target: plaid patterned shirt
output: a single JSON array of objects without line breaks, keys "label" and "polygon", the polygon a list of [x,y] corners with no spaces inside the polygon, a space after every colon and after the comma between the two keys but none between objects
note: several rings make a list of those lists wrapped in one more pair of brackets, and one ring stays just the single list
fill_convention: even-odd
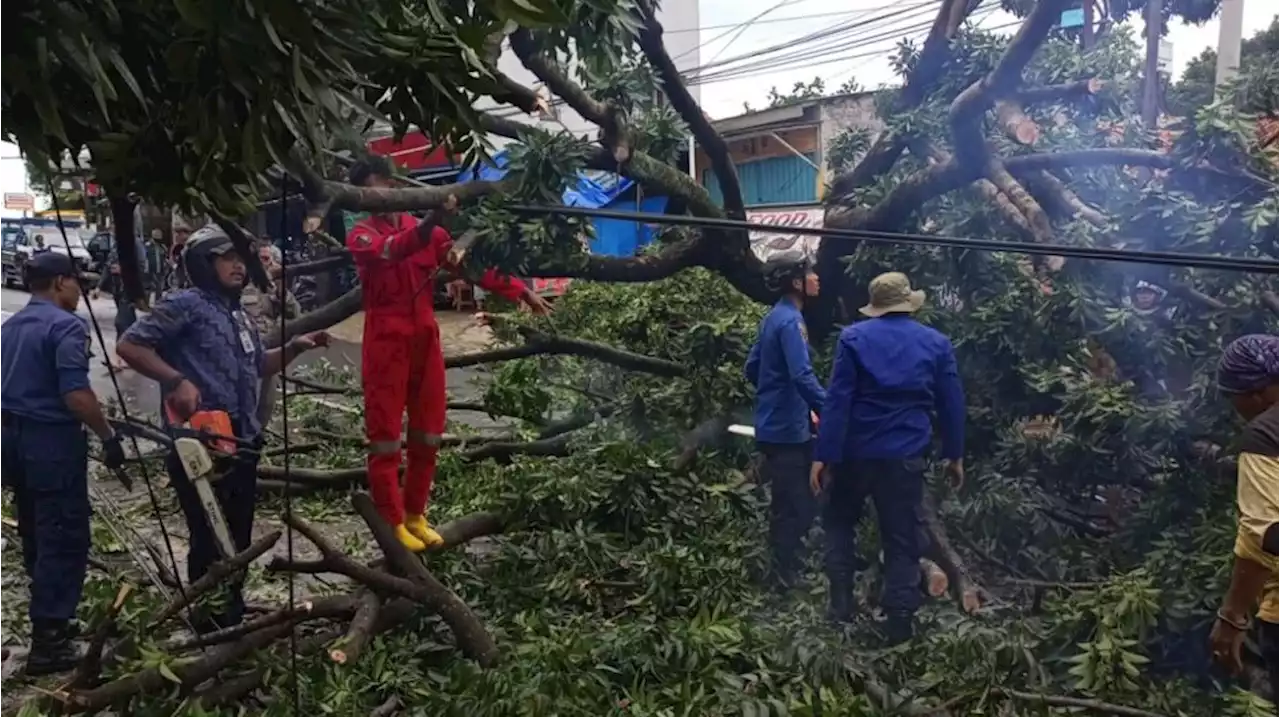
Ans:
[{"label": "plaid patterned shirt", "polygon": [[169,293],[157,304],[153,312],[140,318],[125,334],[124,339],[154,349],[164,361],[188,378],[201,392],[201,410],[223,410],[229,414],[238,437],[248,440],[256,438],[263,428],[257,416],[264,351],[256,328],[240,308],[237,300],[194,288]]}]

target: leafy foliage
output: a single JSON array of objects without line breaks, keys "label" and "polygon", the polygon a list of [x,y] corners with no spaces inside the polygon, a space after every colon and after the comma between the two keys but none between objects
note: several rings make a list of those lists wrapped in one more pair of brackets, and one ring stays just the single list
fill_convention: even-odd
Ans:
[{"label": "leafy foliage", "polygon": [[[1274,116],[1277,111],[1277,86],[1280,82],[1277,77],[1280,65],[1280,18],[1273,18],[1271,25],[1241,42],[1240,81],[1231,94],[1234,104],[1245,112]],[[1170,88],[1167,101],[1171,113],[1181,116],[1191,116],[1213,102],[1217,54],[1212,48],[1206,48],[1202,53],[1189,62],[1181,78]]]}]

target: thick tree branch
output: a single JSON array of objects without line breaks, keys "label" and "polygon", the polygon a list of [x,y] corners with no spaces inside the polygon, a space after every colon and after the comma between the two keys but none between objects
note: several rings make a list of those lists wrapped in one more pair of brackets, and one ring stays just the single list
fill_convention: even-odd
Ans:
[{"label": "thick tree branch", "polygon": [[1020,89],[1012,96],[1016,101],[1023,104],[1030,104],[1060,101],[1064,102],[1076,100],[1082,97],[1097,95],[1106,85],[1105,81],[1097,78],[1090,78],[1062,84]]},{"label": "thick tree branch", "polygon": [[951,545],[946,532],[939,518],[935,501],[926,489],[920,507],[921,517],[925,533],[930,540],[926,556],[939,566],[946,574],[953,595],[960,607],[966,612],[972,614],[982,606],[982,590],[971,579],[963,560]]},{"label": "thick tree branch", "polygon": [[685,376],[686,370],[684,366],[675,362],[634,353],[599,343],[550,335],[528,329],[521,329],[522,334],[527,342],[523,345],[449,357],[445,359],[446,368],[456,368],[511,360],[539,355],[571,355],[598,360],[632,370],[670,377]]},{"label": "thick tree branch", "polygon": [[402,188],[360,187],[340,182],[325,182],[325,191],[334,208],[352,211],[365,211],[375,213],[418,211],[442,207],[452,195],[460,202],[467,202],[490,194],[510,192],[516,184],[512,179],[505,178],[497,181],[479,180],[444,185],[420,186]]},{"label": "thick tree branch", "polygon": [[422,602],[438,614],[451,629],[463,653],[484,668],[491,667],[497,663],[499,656],[496,644],[467,605],[438,581],[427,569],[423,562],[411,553],[399,542],[391,528],[380,516],[371,498],[365,493],[355,493],[352,499],[354,507],[368,525],[387,558],[389,564],[408,577],[410,582],[421,587],[424,592]]},{"label": "thick tree branch", "polygon": [[[686,87],[680,72],[667,51],[663,41],[663,27],[657,19],[655,9],[648,3],[642,3],[643,26],[639,34],[640,47],[660,78],[669,102],[689,127],[697,143],[708,156],[722,192],[726,216],[733,219],[746,220],[746,214],[740,181],[727,145]],[[744,243],[747,236],[742,231]]]},{"label": "thick tree branch", "polygon": [[[284,327],[284,342],[297,336],[315,331],[326,329],[339,323],[360,311],[362,307],[362,289],[358,287],[329,303],[322,306],[291,321],[286,321]],[[280,333],[274,331],[262,341],[266,349],[277,348],[282,344]]]},{"label": "thick tree branch", "polygon": [[[1034,239],[1034,234],[1026,216],[1014,204],[990,179],[981,178],[974,181],[975,191],[990,205],[994,206],[1001,217],[1018,229],[1029,239]],[[935,163],[944,165],[952,161],[952,155],[931,142],[918,140],[912,143],[911,151],[927,157]]]},{"label": "thick tree branch", "polygon": [[988,74],[965,89],[951,103],[949,115],[956,161],[963,165],[973,164],[987,165],[983,157],[988,151],[982,136],[980,123],[981,115],[996,100],[1013,93],[1021,79],[1022,71],[1043,42],[1067,5],[1068,0],[1039,0],[1032,11],[1026,18],[992,70]]},{"label": "thick tree branch", "polygon": [[1021,178],[1032,192],[1055,207],[1054,211],[1066,217],[1082,219],[1097,227],[1106,227],[1109,223],[1107,217],[1099,210],[1087,204],[1062,181],[1046,170],[1036,170],[1022,174]]},{"label": "thick tree branch", "polygon": [[1048,244],[1053,242],[1054,236],[1051,223],[1045,211],[1030,193],[1018,183],[995,155],[988,153],[986,175],[992,182],[1019,210],[1027,219],[1035,241],[1039,243]]},{"label": "thick tree branch", "polygon": [[625,164],[630,160],[632,143],[619,109],[594,98],[583,88],[564,73],[553,58],[546,57],[539,48],[530,30],[521,28],[514,31],[510,36],[511,47],[524,66],[544,84],[552,94],[562,99],[581,116],[599,126],[603,132],[602,144],[609,149],[615,164]]},{"label": "thick tree branch", "polygon": [[252,562],[272,548],[282,535],[281,531],[273,531],[253,542],[246,550],[228,559],[221,560],[213,564],[203,576],[188,585],[187,589],[162,610],[150,623],[153,627],[158,626],[176,615],[183,609],[217,586],[223,584],[228,578],[237,579],[235,576],[247,569]]},{"label": "thick tree branch", "polygon": [[[950,43],[968,15],[976,4],[969,0],[944,0],[922,47],[919,58],[906,79],[903,89],[885,109],[885,116],[911,109],[920,104],[942,75],[942,68],[951,53]],[[907,138],[898,137],[889,131],[879,136],[868,151],[853,169],[836,177],[833,181],[829,197],[839,202],[859,187],[869,184],[877,177],[889,171],[907,146]]]},{"label": "thick tree branch", "polygon": [[[124,295],[133,303],[141,302],[145,307],[147,300],[142,279],[138,272],[139,258],[135,238],[135,202],[128,195],[108,189],[109,205],[111,210],[113,241]],[[49,189],[53,192],[53,186],[50,182]]]},{"label": "thick tree branch", "polygon": [[1015,700],[1034,703],[1046,706],[1083,710],[1126,717],[1166,717],[1158,713],[1146,710],[1109,703],[1094,699],[1087,699],[1025,692],[1001,688],[996,688],[996,693]]},{"label": "thick tree branch", "polygon": [[329,649],[330,660],[345,665],[356,661],[365,646],[371,638],[381,605],[381,601],[378,595],[371,591],[365,591],[359,598],[358,607],[345,636]]},{"label": "thick tree branch", "polygon": [[1032,146],[1040,139],[1040,128],[1022,109],[1017,102],[1005,99],[995,101],[995,113],[997,121],[1007,136],[1019,144],[1026,146]]}]

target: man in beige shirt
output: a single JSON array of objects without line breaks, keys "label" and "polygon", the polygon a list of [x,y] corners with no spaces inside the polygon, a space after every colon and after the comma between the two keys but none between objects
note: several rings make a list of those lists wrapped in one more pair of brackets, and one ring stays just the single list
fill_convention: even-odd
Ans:
[{"label": "man in beige shirt", "polygon": [[1280,603],[1277,598],[1276,530],[1280,514],[1280,414],[1277,409],[1280,375],[1280,337],[1257,334],[1238,338],[1226,348],[1218,366],[1219,391],[1229,396],[1235,409],[1248,423],[1243,436],[1238,464],[1237,495],[1238,524],[1230,586],[1217,613],[1210,639],[1213,659],[1234,674],[1242,671],[1241,648],[1246,633],[1252,628],[1251,615],[1256,610],[1258,642],[1269,673],[1269,698],[1275,702],[1277,689],[1277,652],[1280,642]]}]

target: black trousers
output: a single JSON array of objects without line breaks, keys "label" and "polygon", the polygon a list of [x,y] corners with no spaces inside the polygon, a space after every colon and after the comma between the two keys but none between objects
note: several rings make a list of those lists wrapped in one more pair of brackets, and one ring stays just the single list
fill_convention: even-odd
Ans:
[{"label": "black trousers", "polygon": [[25,569],[31,582],[29,612],[33,625],[40,626],[69,620],[75,617],[87,568],[91,539],[87,465],[88,440],[84,429],[78,422],[53,424],[27,420],[6,414],[3,419],[3,482],[13,490]]},{"label": "black trousers", "polygon": [[[226,473],[213,482],[215,496],[219,503],[237,553],[247,549],[252,541],[252,532],[256,502],[256,472],[258,457],[256,452],[241,451],[234,460],[219,461],[213,474]],[[221,558],[214,535],[209,527],[206,515],[195,488],[189,480],[181,463],[174,452],[167,458],[167,468],[190,535],[188,559],[188,581],[193,582],[206,573],[210,567]],[[213,624],[195,625],[202,630],[231,626],[242,621],[245,607],[240,583],[238,582],[224,594],[225,601],[208,620]]]},{"label": "black trousers", "polygon": [[771,569],[775,578],[786,585],[794,582],[803,565],[803,543],[814,521],[818,504],[810,489],[808,481],[811,463],[811,442],[797,444],[756,443],[762,457],[761,476],[770,484],[771,496],[769,511],[769,537],[771,552]]},{"label": "black trousers", "polygon": [[856,531],[866,499],[870,497],[875,504],[884,563],[884,584],[881,605],[888,612],[913,614],[921,602],[919,561],[923,547],[920,506],[923,493],[926,462],[923,458],[908,459],[860,460],[836,465],[832,468],[827,500],[823,515],[823,524],[826,541],[825,567],[829,580],[835,585],[849,584],[861,564],[856,547]]}]

